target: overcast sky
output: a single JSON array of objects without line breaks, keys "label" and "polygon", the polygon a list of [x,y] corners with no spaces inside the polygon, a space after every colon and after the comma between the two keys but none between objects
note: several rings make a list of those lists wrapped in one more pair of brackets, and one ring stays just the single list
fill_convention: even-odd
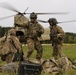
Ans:
[{"label": "overcast sky", "polygon": [[[29,8],[26,12],[30,13],[33,12],[39,13],[37,12],[41,13],[40,12],[42,13],[43,12],[71,12],[69,14],[65,15],[38,15],[38,19],[42,20],[46,20],[46,22],[49,18],[53,17],[56,18],[58,22],[66,21],[75,20],[76,20],[76,0],[0,0],[0,4],[2,2],[7,2],[15,8],[21,12],[24,12],[28,6]],[[58,25],[61,26],[65,32],[71,32],[76,33],[76,22],[71,22],[67,23],[63,23]],[[3,27],[11,26],[9,27],[13,26],[14,22],[14,17],[13,17],[3,20],[0,21],[0,25]],[[0,8],[0,18],[16,14],[17,13],[3,8]],[[49,24],[48,23],[46,24],[39,22],[41,23],[43,27],[49,27]],[[29,17],[29,15],[24,15],[27,17]]]}]

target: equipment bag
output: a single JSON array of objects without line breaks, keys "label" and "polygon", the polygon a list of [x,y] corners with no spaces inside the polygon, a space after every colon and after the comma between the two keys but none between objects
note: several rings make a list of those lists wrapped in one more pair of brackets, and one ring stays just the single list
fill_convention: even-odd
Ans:
[{"label": "equipment bag", "polygon": [[21,62],[19,65],[18,71],[18,75],[41,75],[42,68],[41,64],[29,62]]}]

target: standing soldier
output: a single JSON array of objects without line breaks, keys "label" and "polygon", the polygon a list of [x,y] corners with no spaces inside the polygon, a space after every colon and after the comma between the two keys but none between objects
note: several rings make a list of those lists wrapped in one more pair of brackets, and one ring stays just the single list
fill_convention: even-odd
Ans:
[{"label": "standing soldier", "polygon": [[[7,63],[17,60],[22,60],[23,59],[22,56],[23,51],[22,53],[22,47],[17,37],[16,38],[16,33],[15,29],[10,29],[3,38],[0,39],[1,46],[0,49],[0,55],[2,59],[3,60],[7,62]],[[18,52],[18,55],[19,53],[18,58],[16,57]]]},{"label": "standing soldier", "polygon": [[44,28],[37,22],[37,14],[33,12],[30,14],[30,17],[31,21],[27,21],[27,24],[25,20],[24,23],[20,24],[19,24],[16,26],[23,27],[28,30],[24,33],[28,34],[26,36],[25,34],[25,38],[24,42],[26,39],[27,42],[28,50],[25,56],[25,61],[27,59],[28,60],[30,56],[33,52],[34,49],[36,49],[37,53],[36,58],[39,62],[42,57],[43,49],[41,44],[38,38],[41,38],[41,36],[44,32]]},{"label": "standing soldier", "polygon": [[61,27],[57,25],[57,20],[54,18],[50,18],[48,21],[50,25],[50,39],[52,42],[53,50],[53,54],[52,55],[55,60],[58,58],[58,54],[61,58],[62,57],[64,56],[64,53],[62,51],[62,45],[64,37],[64,32]]},{"label": "standing soldier", "polygon": [[30,14],[30,17],[31,21],[29,21],[27,28],[28,29],[27,42],[28,49],[25,59],[29,59],[29,58],[35,48],[37,52],[36,58],[39,62],[42,57],[43,49],[41,44],[39,40],[38,41],[39,36],[40,38],[41,36],[44,32],[44,28],[36,21],[37,19],[37,14],[33,12],[33,13]]}]

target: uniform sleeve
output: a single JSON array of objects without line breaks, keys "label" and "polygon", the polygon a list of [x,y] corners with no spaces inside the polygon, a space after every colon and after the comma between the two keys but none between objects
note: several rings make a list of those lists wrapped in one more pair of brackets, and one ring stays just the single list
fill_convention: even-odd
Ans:
[{"label": "uniform sleeve", "polygon": [[44,29],[42,25],[40,23],[39,26],[39,32],[43,34],[44,33]]},{"label": "uniform sleeve", "polygon": [[12,37],[13,44],[16,49],[20,52],[22,51],[21,43],[19,41],[17,37]]},{"label": "uniform sleeve", "polygon": [[0,43],[5,41],[6,37],[5,35],[4,37],[0,38]]},{"label": "uniform sleeve", "polygon": [[65,34],[62,28],[58,26],[58,28],[57,26],[58,32],[57,37],[62,37],[60,38],[64,37],[64,33]]}]

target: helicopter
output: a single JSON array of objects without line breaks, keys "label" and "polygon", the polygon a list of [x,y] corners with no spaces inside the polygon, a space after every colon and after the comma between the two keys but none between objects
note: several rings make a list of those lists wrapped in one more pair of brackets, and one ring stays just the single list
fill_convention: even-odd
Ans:
[{"label": "helicopter", "polygon": [[[19,34],[21,37],[21,39],[19,40],[24,41],[25,37],[27,34],[27,29],[23,26],[27,24],[29,20],[25,15],[28,14],[32,14],[30,13],[26,13],[26,11],[27,11],[29,7],[27,7],[27,9],[22,13],[7,3],[5,2],[1,4],[0,3],[0,7],[13,11],[17,13],[17,14],[5,17],[1,18],[0,19],[1,20],[9,18],[14,16],[14,28],[16,29],[16,33],[17,37]],[[58,12],[54,13],[56,12],[51,13],[45,12],[47,13],[35,13],[38,15],[53,15],[51,14],[60,15],[65,15],[69,13],[67,12]],[[45,31],[43,35],[42,36],[43,40],[49,40],[50,39],[49,35],[49,31],[51,30],[44,28],[44,32]],[[39,20],[37,20],[37,21],[45,23],[49,23],[47,21]],[[19,25],[21,26],[18,26]],[[47,33],[48,33],[48,34],[47,35]]]}]

